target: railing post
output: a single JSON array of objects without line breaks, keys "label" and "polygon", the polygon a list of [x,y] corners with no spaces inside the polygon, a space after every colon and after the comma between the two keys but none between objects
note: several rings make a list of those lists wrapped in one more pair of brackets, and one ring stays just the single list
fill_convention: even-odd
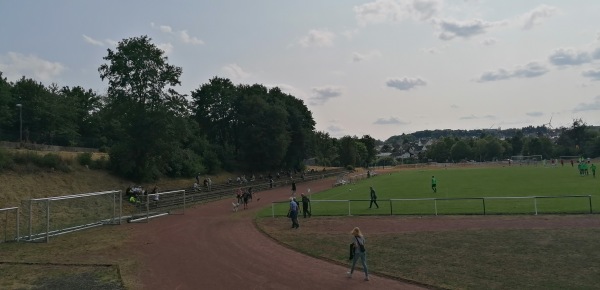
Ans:
[{"label": "railing post", "polygon": [[47,206],[46,227],[46,243],[50,242],[49,241],[50,222],[50,199],[48,199],[47,202]]},{"label": "railing post", "polygon": [[348,200],[348,216],[351,216],[351,202],[352,201]]},{"label": "railing post", "polygon": [[589,203],[589,210],[590,208],[589,213],[591,214],[593,213],[592,206],[592,200],[591,195],[588,195]]},{"label": "railing post", "polygon": [[538,215],[537,202],[537,197],[533,196],[535,197],[533,197],[534,201],[535,215]]},{"label": "railing post", "polygon": [[389,200],[390,206],[390,215],[393,216],[393,203],[391,199]]},{"label": "railing post", "polygon": [[28,240],[31,240],[32,232],[32,201],[30,198],[29,203],[29,233]]},{"label": "railing post", "polygon": [[122,194],[122,190],[119,190],[119,225],[121,225],[122,215],[122,199],[123,201]]},{"label": "railing post", "polygon": [[436,217],[438,215],[437,206],[437,199],[434,198],[434,209]]},{"label": "railing post", "polygon": [[21,209],[17,208],[16,215],[16,232],[17,236],[16,241],[19,242],[20,238],[20,222],[19,218],[20,210]]},{"label": "railing post", "polygon": [[483,214],[486,215],[486,209],[485,198],[482,198],[483,210]]}]

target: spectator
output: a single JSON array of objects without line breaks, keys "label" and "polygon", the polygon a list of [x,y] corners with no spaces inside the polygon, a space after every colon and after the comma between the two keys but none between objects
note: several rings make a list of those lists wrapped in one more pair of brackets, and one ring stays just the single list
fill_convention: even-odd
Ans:
[{"label": "spectator", "polygon": [[379,207],[376,200],[377,200],[377,196],[373,187],[370,187],[370,204],[369,208],[372,208],[373,203],[374,204],[379,208]]},{"label": "spectator", "polygon": [[351,269],[347,273],[349,278],[351,278],[355,267],[356,261],[360,258],[365,276],[365,281],[369,281],[368,269],[366,260],[365,239],[361,231],[357,226],[351,231],[352,237],[352,242],[354,245],[354,254]]},{"label": "spectator", "polygon": [[292,221],[292,228],[299,228],[298,217],[298,209],[299,209],[297,201],[292,197],[290,197],[290,203],[289,208],[288,215]]},{"label": "spectator", "polygon": [[301,193],[301,196],[302,208],[304,219],[305,217],[306,219],[307,213],[309,217],[311,217],[310,204],[310,199],[303,193]]}]

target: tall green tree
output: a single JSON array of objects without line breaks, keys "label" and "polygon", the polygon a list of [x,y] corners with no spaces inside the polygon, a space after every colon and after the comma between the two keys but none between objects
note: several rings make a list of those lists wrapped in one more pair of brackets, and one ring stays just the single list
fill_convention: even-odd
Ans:
[{"label": "tall green tree", "polygon": [[366,156],[364,156],[364,160],[365,164],[363,165],[367,165],[372,163],[376,160],[377,151],[375,147],[376,145],[376,140],[369,135],[364,135],[358,140],[365,146],[366,152]]},{"label": "tall green tree", "polygon": [[7,140],[14,141],[18,140],[19,134],[19,115],[18,108],[11,92],[12,88],[12,84],[4,77],[2,72],[0,70],[0,137],[3,140]]},{"label": "tall green tree", "polygon": [[180,128],[186,125],[184,118],[188,117],[188,104],[184,97],[172,88],[180,84],[181,68],[169,64],[164,52],[151,42],[150,37],[142,36],[121,40],[114,51],[108,48],[108,54],[103,59],[108,62],[98,68],[102,80],[108,79],[109,85],[105,102],[110,118],[116,121],[114,127],[120,134],[116,144],[109,151],[113,169],[123,175],[138,180],[147,180],[157,178],[164,174],[174,176],[191,174],[196,168],[176,169],[170,166],[172,159],[179,159],[183,156],[194,159],[181,145],[182,139],[188,137],[180,133],[187,131]]}]

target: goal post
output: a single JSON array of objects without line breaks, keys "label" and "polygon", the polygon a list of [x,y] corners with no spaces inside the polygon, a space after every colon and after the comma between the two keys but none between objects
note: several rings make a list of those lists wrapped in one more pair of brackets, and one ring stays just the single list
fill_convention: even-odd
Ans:
[{"label": "goal post", "polygon": [[128,222],[139,222],[141,221],[148,222],[149,219],[169,214],[171,215],[180,214],[185,214],[187,196],[185,190],[172,190],[163,192],[153,193],[138,196],[139,202],[136,202],[135,206],[137,209],[137,214],[132,215],[128,220]]},{"label": "goal post", "polygon": [[10,208],[0,208],[0,234],[2,234],[2,239],[0,239],[0,243],[4,242],[15,241],[19,241],[20,232],[19,223],[19,207],[12,207]]},{"label": "goal post", "polygon": [[121,224],[122,210],[122,195],[120,190],[96,192],[43,198],[36,198],[23,201],[24,214],[28,229],[28,233],[26,241],[35,241],[44,240],[49,243],[49,237],[102,225],[115,224]]},{"label": "goal post", "polygon": [[542,160],[542,155],[517,155],[515,156],[511,156],[511,160],[516,164],[529,165],[538,165],[543,159]]}]

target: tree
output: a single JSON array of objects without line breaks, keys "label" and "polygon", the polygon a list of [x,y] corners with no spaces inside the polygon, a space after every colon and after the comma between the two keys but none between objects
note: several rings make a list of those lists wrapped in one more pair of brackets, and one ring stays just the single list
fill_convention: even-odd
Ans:
[{"label": "tree", "polygon": [[293,168],[299,170],[303,167],[303,161],[308,155],[308,151],[309,141],[314,130],[315,122],[310,112],[302,100],[294,97],[288,94],[283,93],[278,86],[269,90],[267,97],[271,103],[282,108],[287,112],[286,129],[289,136],[290,140],[282,166],[288,168]]},{"label": "tree", "polygon": [[[170,166],[172,158],[178,159],[188,154],[181,146],[182,139],[189,137],[184,134],[186,123],[183,119],[188,116],[188,104],[184,97],[177,93],[172,87],[180,84],[181,68],[169,64],[164,52],[154,45],[149,37],[143,36],[121,40],[115,51],[108,49],[108,54],[103,59],[110,63],[101,65],[98,69],[102,80],[108,79],[109,86],[105,102],[109,112],[108,116],[116,122],[114,127],[119,133],[117,142],[109,152],[113,170],[125,176],[138,180],[155,179],[162,175],[175,176],[193,172],[195,168],[177,169]],[[195,156],[187,156],[193,160]]]},{"label": "tree", "polygon": [[249,95],[241,99],[239,115],[239,160],[241,168],[250,171],[257,170],[261,171],[278,169],[287,151],[290,141],[290,137],[286,129],[288,115],[284,108],[267,103],[265,99],[257,95]]},{"label": "tree", "polygon": [[377,153],[376,149],[375,148],[376,140],[369,135],[364,135],[363,137],[358,140],[363,144],[364,144],[366,151],[366,156],[364,156],[364,160],[365,164],[366,165],[370,164],[375,161]]},{"label": "tree", "polygon": [[[2,72],[0,72],[0,137],[3,140],[9,140],[13,141],[18,140],[19,132],[19,120],[17,104],[13,98],[11,91],[12,89],[12,85],[7,79],[2,76]],[[5,128],[9,128],[8,133]]]},{"label": "tree", "polygon": [[458,161],[470,159],[470,157],[472,153],[471,147],[463,140],[458,140],[451,148],[450,153],[451,157],[454,161]]},{"label": "tree", "polygon": [[343,136],[339,141],[339,148],[340,156],[339,158],[341,166],[356,166],[356,165],[360,159],[358,149],[356,145],[356,141],[353,137],[349,136]]}]

